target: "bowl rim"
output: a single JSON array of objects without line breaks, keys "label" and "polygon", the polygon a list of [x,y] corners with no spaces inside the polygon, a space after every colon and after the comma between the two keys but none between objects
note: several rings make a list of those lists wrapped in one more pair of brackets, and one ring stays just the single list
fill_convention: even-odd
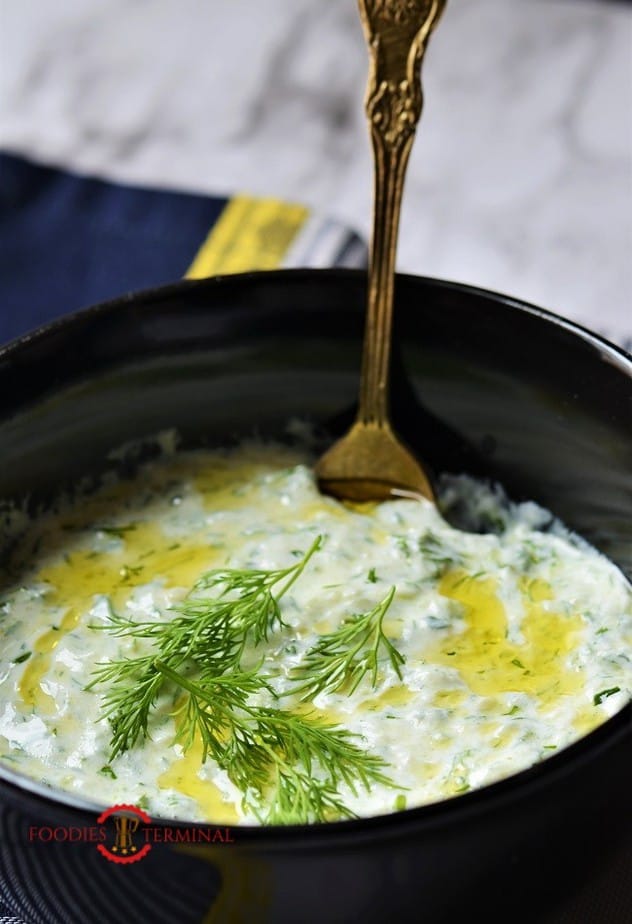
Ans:
[{"label": "bowl rim", "polygon": [[[212,276],[199,279],[182,279],[173,283],[130,291],[117,297],[79,308],[34,328],[0,346],[0,360],[7,358],[11,353],[16,353],[61,329],[78,325],[129,306],[151,304],[176,294],[213,288],[224,285],[250,285],[264,281],[274,282],[285,279],[297,281],[321,278],[333,280],[358,279],[366,284],[366,270],[350,268],[289,268],[287,269],[261,270]],[[430,276],[401,273],[396,273],[396,284],[419,284],[447,291],[458,291],[474,298],[479,297],[513,308],[549,323],[579,337],[593,347],[607,352],[618,366],[623,359],[623,369],[632,374],[632,353],[578,322],[565,318],[551,310],[542,308],[530,302],[487,288]]]},{"label": "bowl rim", "polygon": [[[590,732],[556,753],[516,773],[476,789],[438,801],[386,814],[322,823],[282,825],[219,825],[176,818],[152,817],[153,826],[198,828],[227,827],[234,831],[240,843],[265,844],[266,848],[341,846],[352,839],[355,845],[361,840],[389,840],[413,832],[431,831],[439,827],[462,823],[465,818],[483,814],[529,796],[564,778],[580,765],[589,761],[632,734],[632,700]],[[228,285],[245,286],[277,282],[290,279],[297,283],[323,277],[332,281],[354,278],[366,282],[366,271],[351,269],[310,269],[301,268],[251,272],[180,281],[133,292],[77,310],[39,326],[0,347],[0,362],[7,362],[61,329],[70,329],[135,305],[148,307],[174,295]],[[397,274],[397,282],[463,293],[470,297],[485,299],[525,313],[578,337],[632,379],[632,354],[586,327],[523,300],[481,287],[425,276]],[[6,788],[12,798],[45,806],[50,811],[56,807],[77,814],[100,814],[104,804],[80,798],[67,791],[54,789],[5,765],[0,759],[0,801]]]}]

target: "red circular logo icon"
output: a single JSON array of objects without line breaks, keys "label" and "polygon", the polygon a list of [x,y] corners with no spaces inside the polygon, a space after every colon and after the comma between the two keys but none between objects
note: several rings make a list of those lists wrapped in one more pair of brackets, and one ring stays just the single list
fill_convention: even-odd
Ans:
[{"label": "red circular logo icon", "polygon": [[150,816],[136,806],[127,804],[117,804],[104,811],[97,820],[98,824],[103,824],[110,818],[114,819],[113,842],[108,847],[101,843],[97,844],[97,848],[102,855],[111,862],[119,864],[128,864],[136,862],[143,858],[151,849],[151,845],[146,842],[139,848],[134,837],[138,832],[142,822],[148,825],[151,821]]}]

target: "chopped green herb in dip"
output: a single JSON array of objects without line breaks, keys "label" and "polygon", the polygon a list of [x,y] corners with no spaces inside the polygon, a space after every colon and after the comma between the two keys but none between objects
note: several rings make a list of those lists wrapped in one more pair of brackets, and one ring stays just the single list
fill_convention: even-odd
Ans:
[{"label": "chopped green herb in dip", "polygon": [[120,802],[142,804],[153,815],[223,823],[278,824],[384,814],[466,793],[548,758],[620,710],[632,694],[632,594],[620,570],[534,504],[510,504],[501,492],[463,476],[442,481],[441,504],[469,509],[473,522],[494,523],[493,534],[454,530],[429,502],[405,500],[353,507],[319,494],[305,453],[251,442],[230,451],[177,453],[147,464],[133,481],[108,482],[100,491],[34,521],[14,549],[9,581],[1,587],[0,756],[26,775],[100,805]]}]

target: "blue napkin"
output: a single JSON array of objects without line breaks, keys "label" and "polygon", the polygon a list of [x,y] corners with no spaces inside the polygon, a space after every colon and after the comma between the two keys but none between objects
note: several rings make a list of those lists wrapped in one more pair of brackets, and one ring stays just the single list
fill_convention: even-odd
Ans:
[{"label": "blue napkin", "polygon": [[134,290],[172,282],[182,277],[251,269],[304,265],[364,265],[367,250],[357,235],[333,221],[312,214],[305,207],[241,196],[229,199],[123,185],[32,163],[21,157],[0,152],[0,344],[61,315]]}]

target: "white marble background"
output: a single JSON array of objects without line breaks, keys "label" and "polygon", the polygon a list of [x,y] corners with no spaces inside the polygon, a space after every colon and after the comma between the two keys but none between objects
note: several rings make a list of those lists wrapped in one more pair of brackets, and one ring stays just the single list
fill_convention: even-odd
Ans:
[{"label": "white marble background", "polygon": [[[46,161],[127,181],[198,191],[250,191],[308,203],[368,233],[371,191],[369,150],[362,107],[367,55],[353,0],[0,0],[0,146]],[[621,341],[632,334],[632,116],[632,6],[612,0],[451,0],[432,42],[424,66],[425,111],[409,171],[398,264],[402,270],[464,281],[507,292],[557,311]]]}]

